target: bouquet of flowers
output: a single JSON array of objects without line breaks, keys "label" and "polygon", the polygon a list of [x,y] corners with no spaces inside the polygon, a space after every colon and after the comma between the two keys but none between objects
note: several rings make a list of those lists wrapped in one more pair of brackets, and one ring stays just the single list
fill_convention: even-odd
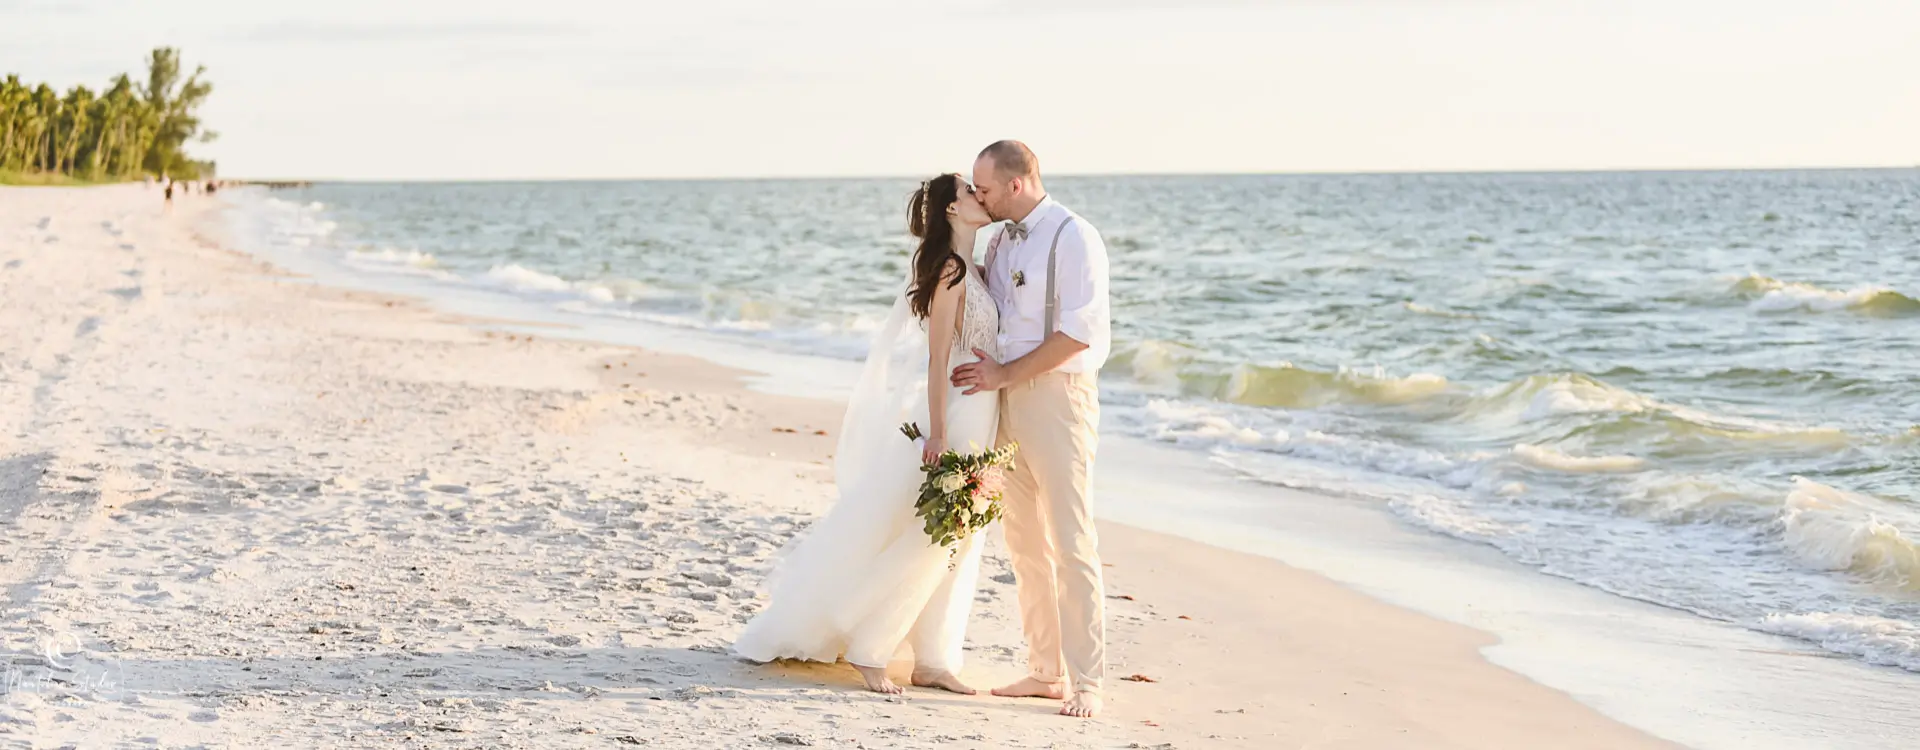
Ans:
[{"label": "bouquet of flowers", "polygon": [[[962,454],[952,450],[943,452],[934,463],[921,467],[927,476],[922,485],[916,505],[917,515],[925,520],[925,531],[934,544],[948,548],[951,554],[957,553],[957,543],[974,533],[982,530],[1000,517],[1005,470],[1012,467],[1018,445],[1010,443],[992,450]],[[916,423],[906,423],[900,429],[908,439],[918,442],[925,437]]]}]

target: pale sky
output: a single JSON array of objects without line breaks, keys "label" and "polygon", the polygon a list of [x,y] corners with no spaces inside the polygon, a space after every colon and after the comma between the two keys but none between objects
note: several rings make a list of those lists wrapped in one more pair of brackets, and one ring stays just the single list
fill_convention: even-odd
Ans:
[{"label": "pale sky", "polygon": [[222,139],[197,149],[230,177],[449,179],[902,175],[966,169],[981,145],[1004,136],[1029,141],[1051,174],[1599,169],[1920,165],[1920,0],[1105,0],[922,2],[870,0],[694,0],[690,2],[563,0],[338,0],[286,3],[263,0],[0,0],[0,74],[101,87],[114,72],[138,70],[149,47],[179,45],[190,63],[206,63],[216,87],[204,116]]}]

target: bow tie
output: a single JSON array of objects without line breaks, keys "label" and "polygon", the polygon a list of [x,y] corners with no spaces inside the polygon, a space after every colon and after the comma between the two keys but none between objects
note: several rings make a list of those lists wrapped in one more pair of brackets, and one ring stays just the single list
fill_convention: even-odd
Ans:
[{"label": "bow tie", "polygon": [[1013,241],[1018,242],[1023,241],[1029,234],[1029,228],[1023,223],[1017,221],[1008,223],[1005,230],[1007,237]]}]

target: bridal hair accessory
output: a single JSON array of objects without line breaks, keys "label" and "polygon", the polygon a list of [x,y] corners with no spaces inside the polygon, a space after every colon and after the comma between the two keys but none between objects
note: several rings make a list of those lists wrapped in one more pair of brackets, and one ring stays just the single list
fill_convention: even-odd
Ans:
[{"label": "bridal hair accessory", "polygon": [[928,222],[928,206],[930,202],[930,186],[931,180],[921,182],[919,193],[920,197],[918,211],[920,224],[924,227]]}]

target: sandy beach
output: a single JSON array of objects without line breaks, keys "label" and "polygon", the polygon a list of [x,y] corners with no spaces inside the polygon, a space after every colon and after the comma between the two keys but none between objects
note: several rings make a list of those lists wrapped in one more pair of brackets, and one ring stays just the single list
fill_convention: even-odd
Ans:
[{"label": "sandy beach", "polygon": [[[1482,658],[1489,635],[1387,605],[1285,564],[1111,523],[1101,529],[1109,580],[1113,674],[1132,678],[1112,688],[1109,714],[1089,723],[1055,717],[1053,704],[913,691],[895,699],[862,692],[846,666],[755,666],[730,657],[725,646],[757,607],[773,555],[832,501],[829,462],[840,405],[750,391],[738,371],[688,357],[554,338],[509,322],[457,317],[412,300],[318,286],[246,255],[201,220],[219,203],[196,195],[165,211],[152,189],[0,188],[0,575],[7,595],[0,624],[0,744],[25,747],[344,747],[1385,748],[1625,748],[1669,746]],[[964,677],[981,688],[1022,673],[1011,576],[996,537],[987,557]]]}]

